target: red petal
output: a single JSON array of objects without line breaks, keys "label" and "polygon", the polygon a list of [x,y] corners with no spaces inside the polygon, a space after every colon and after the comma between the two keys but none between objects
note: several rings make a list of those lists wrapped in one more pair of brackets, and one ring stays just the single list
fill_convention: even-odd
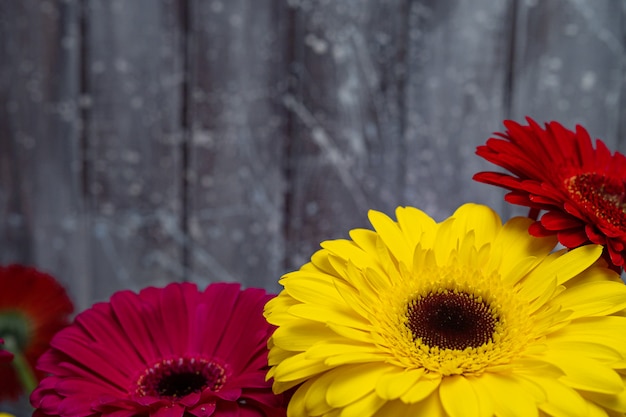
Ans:
[{"label": "red petal", "polygon": [[587,224],[585,227],[585,232],[587,235],[590,241],[596,244],[606,245],[606,237],[603,233],[599,232],[595,226],[591,224]]},{"label": "red petal", "polygon": [[574,229],[562,231],[557,234],[559,242],[565,246],[569,248],[575,248],[589,242],[588,238],[584,232],[584,229],[578,228],[579,229]]},{"label": "red petal", "polygon": [[514,178],[510,175],[501,173],[488,171],[485,171],[474,174],[473,179],[479,182],[511,189],[515,189],[519,187],[519,179]]},{"label": "red petal", "polygon": [[530,225],[528,230],[530,235],[537,237],[543,237],[550,236],[554,235],[554,232],[548,230],[538,221],[537,221]]},{"label": "red petal", "polygon": [[610,259],[613,264],[618,266],[623,267],[625,262],[624,259],[623,253],[622,253],[618,251],[613,247],[612,240],[608,240],[607,244],[607,248],[609,253]]},{"label": "red petal", "polygon": [[558,231],[566,229],[570,229],[579,228],[583,227],[584,225],[581,221],[567,214],[560,212],[555,211],[551,211],[544,214],[541,218],[541,223],[547,230]]}]

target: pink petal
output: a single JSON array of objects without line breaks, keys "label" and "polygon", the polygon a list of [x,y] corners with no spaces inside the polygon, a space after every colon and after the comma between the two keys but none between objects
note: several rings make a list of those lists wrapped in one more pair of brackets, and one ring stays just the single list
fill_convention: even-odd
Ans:
[{"label": "pink petal", "polygon": [[191,339],[190,344],[197,351],[201,352],[210,356],[214,355],[217,346],[221,341],[223,333],[228,331],[228,319],[239,296],[240,290],[239,284],[217,283],[208,286],[201,298],[201,302],[196,311],[196,321],[198,329],[202,329]]},{"label": "pink petal", "polygon": [[115,317],[121,328],[128,337],[135,344],[136,348],[134,349],[146,364],[151,364],[159,359],[159,352],[153,341],[144,319],[146,312],[140,310],[142,303],[137,295],[129,291],[124,291],[114,294],[111,298],[111,306]]},{"label": "pink petal", "polygon": [[174,403],[171,407],[162,407],[156,410],[150,412],[150,417],[183,417],[185,412],[185,408],[180,406]]}]

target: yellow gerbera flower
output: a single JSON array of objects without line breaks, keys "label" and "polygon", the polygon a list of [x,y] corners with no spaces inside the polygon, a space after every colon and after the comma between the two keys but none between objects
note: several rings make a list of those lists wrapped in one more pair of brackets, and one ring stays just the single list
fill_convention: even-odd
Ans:
[{"label": "yellow gerbera flower", "polygon": [[626,367],[626,288],[616,273],[601,265],[602,246],[590,245],[570,251],[554,251],[556,237],[538,238],[528,235],[529,218],[514,218],[504,224],[490,207],[467,203],[441,224],[415,208],[397,208],[397,222],[374,210],[368,214],[375,231],[359,229],[350,232],[351,240],[326,241],[308,264],[282,278],[283,291],[266,305],[265,316],[277,328],[270,341],[269,363],[276,393],[296,388],[288,410],[288,416],[393,417],[405,416],[450,417],[618,416],[626,412],[625,380],[620,371]]}]

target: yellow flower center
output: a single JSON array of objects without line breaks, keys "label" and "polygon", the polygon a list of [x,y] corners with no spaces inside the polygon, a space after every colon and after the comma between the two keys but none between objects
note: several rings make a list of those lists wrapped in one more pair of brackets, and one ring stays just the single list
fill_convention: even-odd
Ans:
[{"label": "yellow flower center", "polygon": [[590,214],[606,222],[612,226],[623,229],[626,228],[626,184],[622,181],[618,181],[600,174],[592,173],[584,173],[570,177],[565,180],[565,186],[571,198]]},{"label": "yellow flower center", "polygon": [[399,284],[389,289],[389,293],[381,295],[382,299],[380,305],[373,307],[373,319],[377,343],[390,354],[390,361],[399,366],[409,369],[425,368],[427,371],[443,375],[466,374],[479,374],[490,368],[506,366],[523,352],[532,341],[540,337],[533,329],[533,323],[527,302],[523,301],[516,288],[504,284],[498,272],[487,273],[452,260],[447,266],[421,266],[418,271],[406,272]]}]

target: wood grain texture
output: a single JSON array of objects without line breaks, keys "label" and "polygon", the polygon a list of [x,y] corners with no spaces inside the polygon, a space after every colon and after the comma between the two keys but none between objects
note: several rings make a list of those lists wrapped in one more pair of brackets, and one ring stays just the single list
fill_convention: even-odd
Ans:
[{"label": "wood grain texture", "polygon": [[624,2],[607,0],[602,0],[591,3],[583,0],[565,1],[558,0],[547,2],[518,2],[516,25],[512,93],[512,117],[520,121],[527,115],[541,122],[556,120],[572,130],[577,123],[585,126],[593,137],[601,138],[608,146],[626,151],[626,141],[619,137],[619,127],[623,111],[624,66],[625,62],[624,45]]},{"label": "wood grain texture", "polygon": [[114,291],[125,288],[136,290],[149,284],[158,285],[184,279],[182,265],[182,178],[184,174],[181,157],[182,123],[182,93],[184,53],[179,4],[175,1],[161,0],[157,1],[89,0],[85,6],[85,69],[85,94],[88,104],[85,122],[87,185],[85,200],[90,211],[91,249],[90,278],[93,282],[95,298],[106,298]]},{"label": "wood grain texture", "polygon": [[292,74],[291,91],[283,98],[293,120],[290,137],[287,206],[287,224],[286,237],[290,251],[287,260],[288,268],[294,268],[307,261],[323,240],[347,237],[351,228],[368,226],[367,211],[371,208],[390,213],[402,200],[404,163],[404,104],[403,91],[406,75],[405,59],[406,49],[406,1],[359,1],[358,6],[347,0],[329,2],[293,2],[292,10],[294,18]]},{"label": "wood grain texture", "polygon": [[67,287],[79,309],[91,304],[91,289],[93,283],[87,273],[89,240],[86,232],[85,207],[82,198],[82,148],[80,139],[79,76],[79,48],[77,42],[79,11],[77,2],[69,1],[42,2],[40,1],[0,2],[0,164],[0,260],[5,264],[17,262],[33,266],[53,274]]},{"label": "wood grain texture", "polygon": [[407,129],[405,136],[407,144],[406,185],[406,198],[409,203],[421,208],[440,220],[449,216],[457,207],[466,202],[486,203],[500,212],[503,192],[472,181],[471,176],[489,166],[474,154],[476,146],[482,144],[507,115],[506,100],[509,65],[509,51],[511,32],[512,1],[491,2],[487,1],[469,2],[446,0],[413,2],[409,15],[409,48],[407,60]]},{"label": "wood grain texture", "polygon": [[188,188],[187,196],[189,241],[188,256],[189,278],[197,282],[236,281],[252,286],[277,288],[276,282],[282,270],[284,253],[284,242],[282,237],[284,180],[285,114],[280,99],[285,77],[285,5],[277,0],[233,0],[221,2],[192,1],[190,5],[189,120],[191,135],[187,172]]}]

